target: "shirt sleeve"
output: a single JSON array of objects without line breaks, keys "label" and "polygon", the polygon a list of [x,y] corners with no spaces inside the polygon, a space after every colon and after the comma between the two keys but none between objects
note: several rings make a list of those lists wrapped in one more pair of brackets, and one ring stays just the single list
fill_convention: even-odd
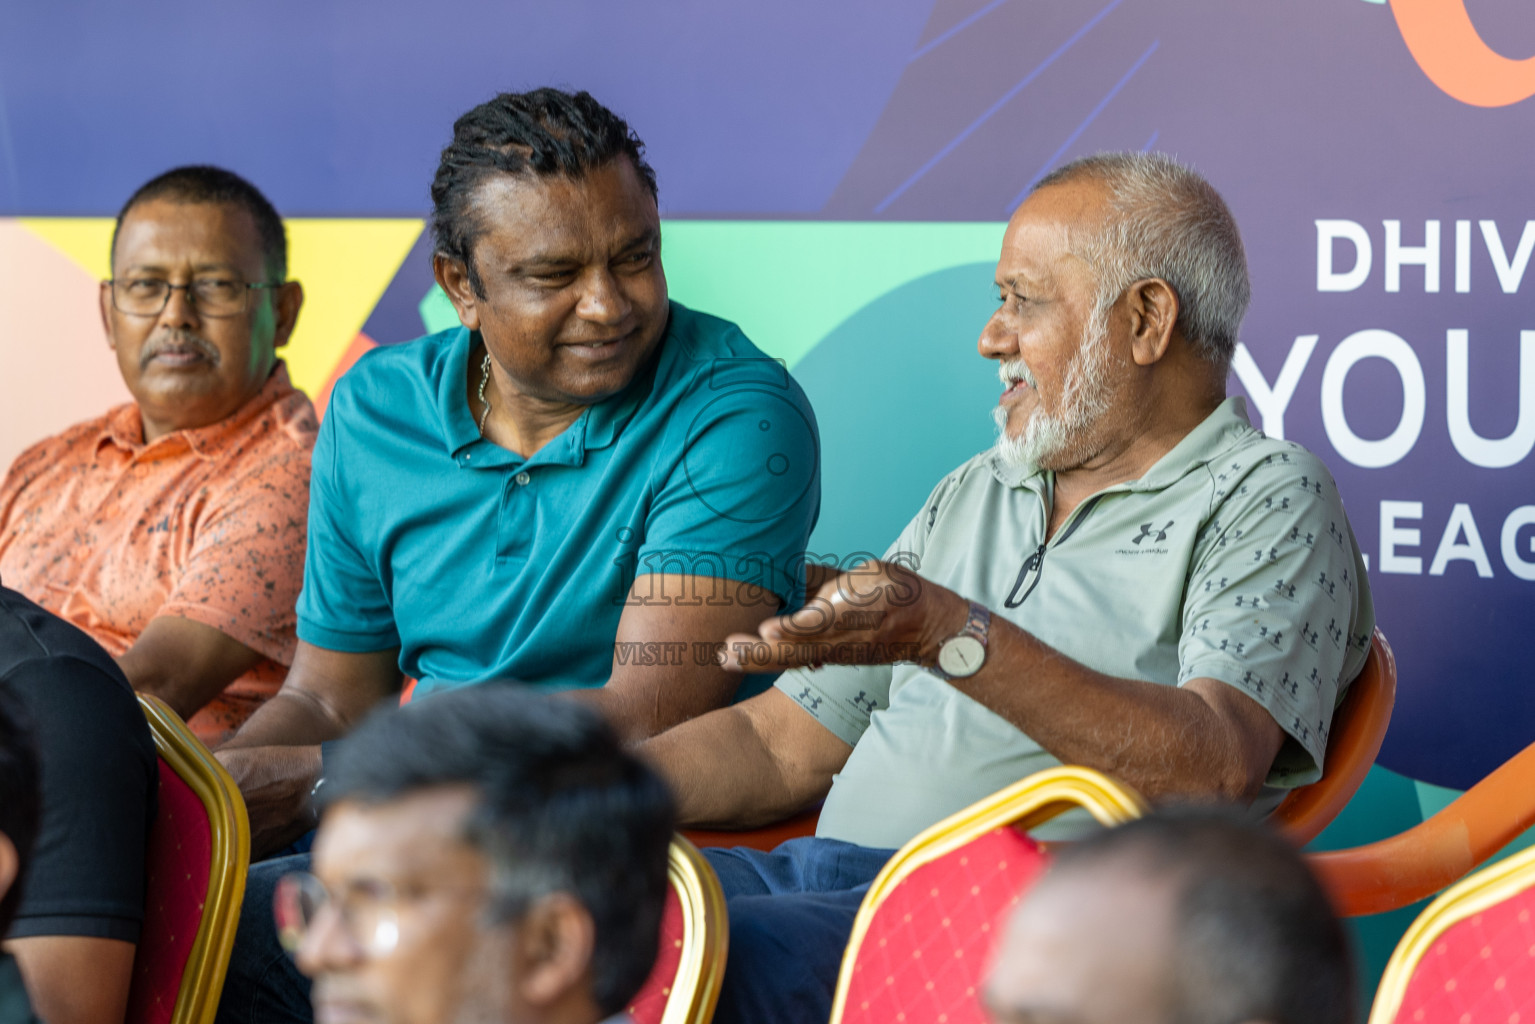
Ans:
[{"label": "shirt sleeve", "polygon": [[156,614],[184,618],[210,626],[279,664],[291,666],[295,645],[295,604],[302,582],[311,459],[307,449],[286,447],[227,482],[218,498],[219,504],[199,517],[189,556],[169,597]]},{"label": "shirt sleeve", "polygon": [[792,609],[803,600],[803,559],[820,507],[819,432],[807,398],[781,365],[768,359],[717,359],[703,374],[690,401],[679,408],[678,419],[669,430],[668,450],[681,452],[680,458],[667,460],[664,478],[658,480],[637,555],[637,575],[660,573],[709,577],[759,585]]},{"label": "shirt sleeve", "polygon": [[1363,566],[1334,483],[1320,461],[1296,446],[1244,466],[1213,467],[1215,508],[1201,535],[1189,581],[1182,625],[1179,686],[1195,678],[1212,678],[1236,687],[1267,709],[1288,737],[1270,773],[1268,785],[1287,788],[1314,782],[1321,774],[1332,715],[1341,692],[1362,667],[1374,622]]},{"label": "shirt sleeve", "polygon": [[[839,738],[853,747],[867,729],[875,712],[888,707],[894,671],[893,664],[876,665],[826,665],[816,669],[798,669],[784,672],[774,684]],[[919,571],[926,543],[957,480],[964,468],[940,482],[919,511],[885,552],[882,559]]]},{"label": "shirt sleeve", "polygon": [[367,558],[351,533],[355,516],[349,515],[347,498],[340,470],[349,436],[343,421],[350,408],[348,380],[345,376],[337,384],[319,432],[314,453],[303,582],[297,608],[297,636],[304,641],[329,650],[362,653],[392,649],[400,644],[392,608],[373,559]]},{"label": "shirt sleeve", "polygon": [[95,937],[137,942],[143,917],[144,856],[157,793],[156,759],[145,719],[127,682],[75,657],[61,656],[24,662],[4,678],[29,711],[42,760],[42,819],[10,938],[52,935]]}]

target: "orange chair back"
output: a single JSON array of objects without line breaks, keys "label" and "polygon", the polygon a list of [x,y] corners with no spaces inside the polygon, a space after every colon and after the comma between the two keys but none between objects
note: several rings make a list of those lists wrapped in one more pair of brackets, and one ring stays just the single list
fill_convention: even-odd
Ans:
[{"label": "orange chair back", "polygon": [[1368,1024],[1440,1024],[1502,1024],[1535,1021],[1535,848],[1531,848],[1464,879],[1429,905],[1406,932],[1384,970]]},{"label": "orange chair back", "polygon": [[1535,823],[1535,743],[1530,744],[1437,813],[1405,832],[1363,846],[1308,854],[1308,862],[1328,890],[1339,913],[1348,916],[1378,914],[1409,905],[1442,890],[1497,853]]},{"label": "orange chair back", "polygon": [[673,841],[669,854],[669,892],[663,915],[657,961],[645,984],[627,1009],[634,1024],[707,1024],[712,1019],[724,972],[728,943],[727,911],[723,893],[713,869],[692,844],[678,835]]},{"label": "orange chair back", "polygon": [[1063,767],[1041,772],[998,792],[922,833],[899,851],[874,880],[855,920],[839,978],[831,1020],[833,1024],[887,1024],[892,1021],[943,1021],[947,1024],[983,1024],[985,1016],[977,996],[1010,910],[1046,865],[1045,853],[1025,832],[1068,809],[1085,808],[1106,827],[1144,815],[1147,804],[1129,788],[1087,768]]},{"label": "orange chair back", "polygon": [[1352,682],[1335,711],[1325,754],[1324,774],[1318,782],[1292,790],[1271,816],[1270,821],[1297,845],[1306,845],[1334,820],[1355,794],[1376,760],[1390,721],[1396,696],[1397,672],[1393,651],[1380,629],[1374,630],[1369,653],[1358,677]]},{"label": "orange chair back", "polygon": [[153,696],[138,695],[150,727],[159,759],[158,807],[148,844],[145,918],[137,950],[126,1018],[127,1024],[212,1024],[219,1002],[244,890],[249,859],[249,828],[244,803],[232,779],[169,707]]}]

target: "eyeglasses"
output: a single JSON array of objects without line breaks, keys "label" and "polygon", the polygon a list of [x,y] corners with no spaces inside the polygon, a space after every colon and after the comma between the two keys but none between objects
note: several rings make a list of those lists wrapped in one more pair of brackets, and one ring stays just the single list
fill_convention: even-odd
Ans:
[{"label": "eyeglasses", "polygon": [[393,953],[400,939],[400,905],[433,893],[448,893],[475,898],[485,897],[484,887],[436,885],[408,894],[380,880],[347,887],[343,895],[335,896],[318,877],[306,872],[293,872],[279,878],[274,895],[273,908],[280,944],[291,954],[296,954],[328,905],[333,905],[342,926],[368,957],[380,958]]},{"label": "eyeglasses", "polygon": [[247,311],[253,290],[281,288],[284,282],[268,282],[246,283],[234,280],[214,278],[200,278],[188,284],[177,285],[160,278],[131,278],[127,279],[109,279],[106,283],[110,286],[114,308],[125,314],[140,316],[159,316],[167,306],[172,290],[184,290],[200,315],[217,318],[239,316]]}]

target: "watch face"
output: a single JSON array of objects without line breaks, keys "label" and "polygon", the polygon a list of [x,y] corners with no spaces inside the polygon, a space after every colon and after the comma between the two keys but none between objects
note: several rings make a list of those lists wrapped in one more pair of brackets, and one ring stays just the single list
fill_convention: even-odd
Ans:
[{"label": "watch face", "polygon": [[980,640],[972,636],[965,635],[951,638],[944,642],[939,651],[938,658],[938,667],[949,676],[959,678],[970,676],[980,669],[985,657],[985,647]]}]

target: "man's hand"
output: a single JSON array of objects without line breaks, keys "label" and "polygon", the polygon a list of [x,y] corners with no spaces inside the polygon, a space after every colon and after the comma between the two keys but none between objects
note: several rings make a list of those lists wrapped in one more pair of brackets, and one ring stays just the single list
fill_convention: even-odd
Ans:
[{"label": "man's hand", "polygon": [[253,836],[253,857],[283,847],[312,826],[306,799],[318,776],[320,762],[319,743],[341,737],[369,710],[398,691],[401,679],[397,665],[398,649],[363,653],[333,652],[299,641],[292,670],[279,693],[260,708],[215,754],[234,778],[246,800]]},{"label": "man's hand", "polygon": [[266,856],[291,843],[315,825],[308,799],[321,770],[320,746],[266,747],[222,749],[214,754],[234,779],[245,800],[252,831],[251,843],[253,860]]},{"label": "man's hand", "polygon": [[900,563],[869,560],[821,584],[805,606],[791,615],[773,617],[762,623],[756,635],[740,633],[727,637],[721,664],[736,672],[765,672],[828,664],[882,664],[902,661],[935,666],[939,645],[964,627],[968,605],[964,598],[917,575]]}]

